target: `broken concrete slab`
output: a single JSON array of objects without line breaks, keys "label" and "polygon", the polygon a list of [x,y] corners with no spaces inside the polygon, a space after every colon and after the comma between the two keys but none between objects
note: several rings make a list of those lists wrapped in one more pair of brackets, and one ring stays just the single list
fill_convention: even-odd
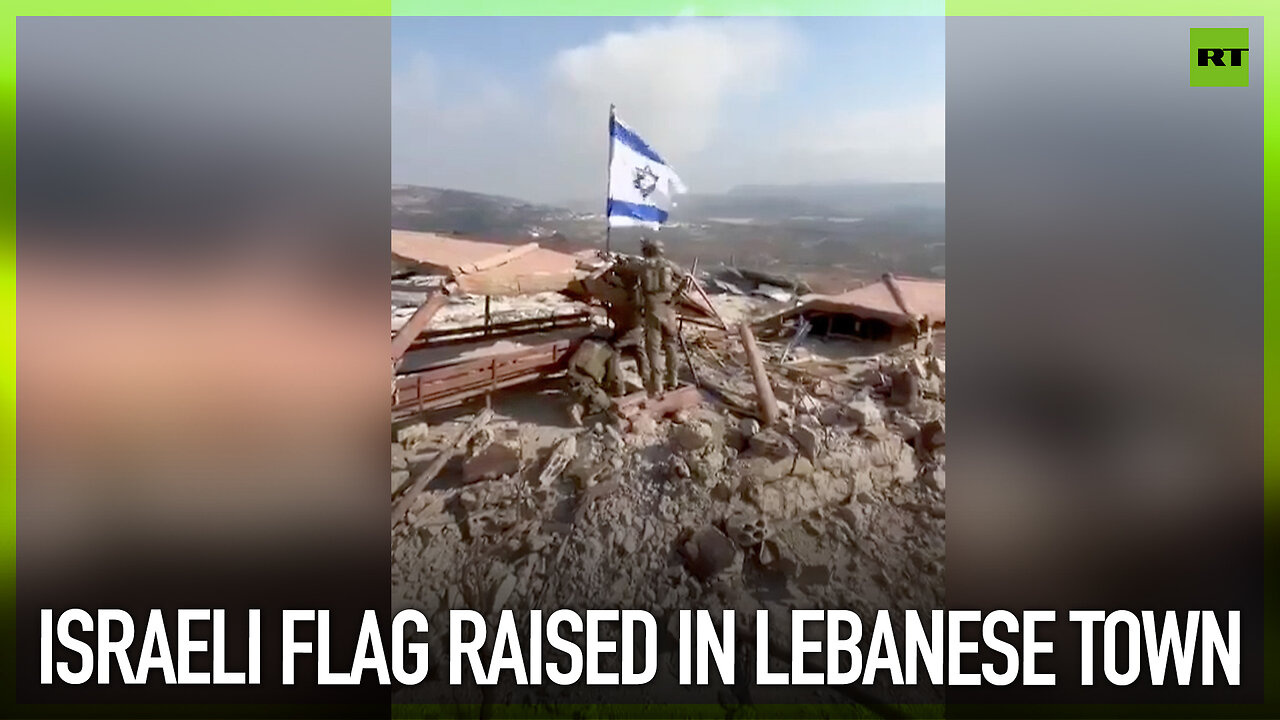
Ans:
[{"label": "broken concrete slab", "polygon": [[844,417],[860,428],[870,428],[880,426],[882,422],[882,415],[879,407],[869,399],[863,398],[852,402],[844,408]]},{"label": "broken concrete slab", "polygon": [[540,487],[546,487],[559,478],[570,462],[577,455],[577,444],[574,435],[568,435],[560,440],[555,446],[539,476],[539,483]]}]

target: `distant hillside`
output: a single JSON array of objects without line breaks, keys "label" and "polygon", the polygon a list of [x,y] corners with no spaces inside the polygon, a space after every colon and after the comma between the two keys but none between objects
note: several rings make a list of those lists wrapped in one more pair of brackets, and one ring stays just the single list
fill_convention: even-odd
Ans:
[{"label": "distant hillside", "polygon": [[512,198],[458,190],[408,185],[393,185],[391,189],[391,220],[393,228],[419,231],[456,232],[461,234],[506,236],[550,234],[549,224],[571,219],[573,214],[564,208],[535,204]]},{"label": "distant hillside", "polygon": [[773,201],[779,198],[788,198],[796,202],[828,207],[832,211],[852,214],[879,213],[906,208],[945,208],[945,184],[941,182],[930,183],[853,183],[786,185],[745,185],[732,188],[725,196],[746,202],[757,201]]},{"label": "distant hillside", "polygon": [[[945,206],[945,183],[853,183],[798,185],[747,185],[734,187],[729,192],[716,194],[693,193],[678,197],[678,203],[671,213],[674,221],[695,222],[718,219],[750,219],[759,222],[780,222],[800,219],[843,218],[899,214],[904,211],[921,212],[941,211]],[[565,203],[566,207],[582,212],[601,212],[603,200],[578,200]]]},{"label": "distant hillside", "polygon": [[[697,259],[703,267],[720,262],[777,271],[830,275],[846,285],[854,278],[873,278],[886,271],[935,278],[945,273],[945,229],[944,186],[940,183],[919,184],[864,184],[793,186],[744,186],[725,194],[692,194],[680,197],[669,224],[660,231],[673,258],[689,266]],[[603,198],[560,206],[529,203],[514,198],[448,189],[398,185],[392,187],[392,228],[462,234],[503,242],[527,242],[530,238],[546,246],[570,249],[604,246]],[[635,254],[644,231],[624,227],[612,231],[612,248]]]}]

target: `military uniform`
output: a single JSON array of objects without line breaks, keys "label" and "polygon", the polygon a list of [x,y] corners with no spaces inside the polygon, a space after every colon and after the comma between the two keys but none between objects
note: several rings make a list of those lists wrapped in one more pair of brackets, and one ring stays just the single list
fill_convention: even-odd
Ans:
[{"label": "military uniform", "polygon": [[571,418],[575,425],[581,425],[583,417],[609,410],[612,406],[611,399],[605,389],[608,379],[608,372],[618,353],[598,339],[586,339],[570,359],[568,366],[568,379],[570,395],[576,403],[570,408]]},{"label": "military uniform", "polygon": [[658,241],[646,240],[644,244],[645,262],[641,273],[639,286],[644,327],[644,355],[647,361],[642,369],[646,390],[652,394],[675,388],[678,383],[678,346],[676,318],[673,302],[677,289],[678,273],[675,267],[662,256],[662,247]]}]

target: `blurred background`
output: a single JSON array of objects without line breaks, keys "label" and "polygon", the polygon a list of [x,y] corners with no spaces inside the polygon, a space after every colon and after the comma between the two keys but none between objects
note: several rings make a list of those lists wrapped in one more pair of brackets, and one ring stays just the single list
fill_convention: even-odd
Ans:
[{"label": "blurred background", "polygon": [[[1065,609],[1241,609],[1244,656],[1241,688],[1078,688],[1078,629],[1063,622],[1055,650],[1059,673],[1056,689],[949,689],[947,701],[1130,702],[1258,702],[1262,692],[1263,460],[1262,27],[1256,18],[949,18],[947,26],[947,211],[951,377],[948,406],[951,422],[947,590],[949,607]],[[1249,26],[1253,71],[1249,88],[1189,88],[1188,29]]]},{"label": "blurred background", "polygon": [[[332,608],[337,639],[344,622],[358,623],[361,609],[388,607],[384,428],[387,405],[385,249],[389,155],[388,19],[230,18],[21,18],[18,23],[18,503],[19,657],[35,657],[40,607],[227,607],[230,621],[244,626],[244,608],[264,608],[264,657],[272,657],[274,607]],[[33,663],[19,667],[20,701],[193,700],[324,700],[325,694],[241,688],[105,691],[100,688],[38,688]],[[375,704],[327,713],[385,713],[385,691],[336,688],[329,698]],[[264,684],[272,685],[279,663],[264,663]],[[243,646],[245,633],[232,624],[227,637]]]}]

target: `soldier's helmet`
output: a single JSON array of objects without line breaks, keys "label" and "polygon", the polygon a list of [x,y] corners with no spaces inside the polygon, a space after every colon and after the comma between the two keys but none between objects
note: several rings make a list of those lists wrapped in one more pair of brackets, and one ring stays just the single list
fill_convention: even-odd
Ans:
[{"label": "soldier's helmet", "polygon": [[664,246],[661,240],[646,235],[642,240],[641,246],[642,254],[646,257],[652,257],[661,256],[664,251]]}]

